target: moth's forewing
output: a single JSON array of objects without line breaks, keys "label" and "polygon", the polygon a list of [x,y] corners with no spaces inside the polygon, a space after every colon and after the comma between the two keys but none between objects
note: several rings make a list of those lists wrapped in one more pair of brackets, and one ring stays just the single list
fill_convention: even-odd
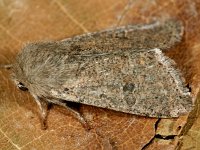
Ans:
[{"label": "moth's forewing", "polygon": [[77,52],[84,55],[89,54],[89,55],[94,54],[104,53],[113,51],[123,50],[123,51],[131,49],[134,50],[159,48],[162,50],[166,50],[172,46],[176,43],[181,41],[184,32],[184,28],[181,21],[178,21],[174,19],[170,19],[163,22],[159,21],[149,24],[132,25],[115,28],[110,29],[98,32],[85,34],[76,36],[75,37],[66,39],[60,42],[65,45],[72,51],[71,53]]},{"label": "moth's forewing", "polygon": [[[76,60],[67,65],[75,67],[71,70],[77,70],[76,72],[72,72],[71,77],[65,81],[65,83],[58,89],[52,89],[50,93],[52,97],[68,101],[72,101],[85,104],[114,110],[134,114],[155,117],[177,117],[182,114],[189,112],[192,107],[192,102],[190,94],[185,86],[180,73],[174,67],[174,62],[170,59],[163,55],[159,49],[154,49],[150,50],[146,50],[130,51],[115,53],[111,53],[106,55],[76,56]],[[67,91],[61,89],[67,89]]]}]

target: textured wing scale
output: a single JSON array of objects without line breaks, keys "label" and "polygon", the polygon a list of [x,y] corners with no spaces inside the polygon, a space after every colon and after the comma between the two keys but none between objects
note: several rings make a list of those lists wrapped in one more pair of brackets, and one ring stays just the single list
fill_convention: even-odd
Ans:
[{"label": "textured wing scale", "polygon": [[160,22],[158,21],[150,24],[132,25],[115,28],[106,30],[99,32],[85,34],[66,39],[61,42],[68,47],[72,52],[70,53],[75,53],[83,55],[90,54],[88,55],[95,54],[100,54],[113,51],[120,50],[124,51],[132,49],[133,50],[147,49],[159,48],[163,50],[167,49],[182,39],[184,29],[181,22],[173,19],[170,19],[164,22]]},{"label": "textured wing scale", "polygon": [[51,95],[56,98],[95,106],[133,114],[142,115],[153,117],[177,117],[182,114],[186,113],[192,109],[192,103],[190,94],[183,84],[180,73],[172,67],[174,63],[173,61],[163,55],[159,49],[147,50],[142,51],[138,50],[137,52],[129,51],[123,53],[119,53],[95,56],[89,56],[82,58],[81,56],[77,56],[76,60],[84,66],[82,67],[78,67],[79,65],[74,62],[67,65],[72,66],[77,66],[77,73],[68,80],[60,89],[66,88],[70,90],[66,91],[60,91],[57,89],[51,89]]}]

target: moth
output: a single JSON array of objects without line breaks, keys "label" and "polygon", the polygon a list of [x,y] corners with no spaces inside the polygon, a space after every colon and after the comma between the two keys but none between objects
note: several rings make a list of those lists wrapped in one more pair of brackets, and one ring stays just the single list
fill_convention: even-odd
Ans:
[{"label": "moth", "polygon": [[13,66],[13,79],[18,88],[22,90],[28,90],[38,104],[41,114],[42,121],[44,128],[48,109],[48,104],[51,103],[62,106],[69,110],[75,117],[79,119],[82,124],[86,124],[86,122],[80,113],[68,106],[68,102],[72,102],[95,106],[132,114],[151,117],[166,118],[177,117],[189,112],[192,108],[192,97],[180,72],[176,67],[176,63],[161,52],[168,49],[177,43],[181,41],[184,29],[182,23],[174,19],[170,19],[165,21],[158,21],[148,24],[144,24],[124,26],[93,33],[89,33],[77,36],[60,41],[51,41],[30,43],[23,47],[21,52],[16,56],[16,62]]}]

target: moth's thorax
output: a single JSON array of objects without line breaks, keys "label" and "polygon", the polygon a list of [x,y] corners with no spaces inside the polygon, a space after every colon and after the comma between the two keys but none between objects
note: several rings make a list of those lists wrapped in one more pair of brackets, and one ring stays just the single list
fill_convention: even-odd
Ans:
[{"label": "moth's thorax", "polygon": [[19,53],[16,59],[16,62],[13,68],[13,75],[16,81],[23,83],[29,90],[29,91],[38,95],[48,95],[49,90],[51,90],[51,88],[56,87],[60,84],[61,80],[60,76],[62,73],[64,61],[63,57],[67,57],[68,56],[61,53],[63,52],[59,52],[55,51],[57,44],[56,42],[46,42],[48,43],[29,44],[22,49],[21,53]]}]

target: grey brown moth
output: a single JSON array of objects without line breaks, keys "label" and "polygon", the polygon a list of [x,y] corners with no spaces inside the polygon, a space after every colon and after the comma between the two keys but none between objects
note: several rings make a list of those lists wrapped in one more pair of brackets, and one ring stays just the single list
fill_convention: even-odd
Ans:
[{"label": "grey brown moth", "polygon": [[163,22],[158,21],[150,24],[142,25],[133,25],[115,28],[94,33],[89,33],[60,41],[50,42],[39,42],[27,44],[18,55],[16,58],[16,62],[13,66],[13,78],[17,86],[23,90],[28,90],[35,99],[41,111],[41,116],[44,126],[47,114],[47,107],[49,103],[60,105],[71,111],[73,115],[77,118],[84,124],[86,123],[83,117],[76,111],[66,105],[68,101],[89,105],[110,109],[127,113],[144,116],[164,118],[176,117],[189,112],[192,108],[192,98],[190,93],[179,70],[176,69],[176,65],[174,61],[164,55],[161,50],[166,50],[181,40],[183,33],[183,26],[181,22],[173,19],[170,19]]}]

